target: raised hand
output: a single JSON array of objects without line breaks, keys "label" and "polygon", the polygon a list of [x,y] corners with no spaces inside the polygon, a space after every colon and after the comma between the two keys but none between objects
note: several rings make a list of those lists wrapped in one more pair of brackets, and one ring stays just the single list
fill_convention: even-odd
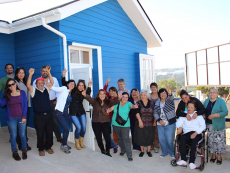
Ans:
[{"label": "raised hand", "polygon": [[65,70],[62,71],[62,75],[64,78],[66,74],[68,70],[67,71],[65,67]]},{"label": "raised hand", "polygon": [[53,87],[52,86],[52,84],[48,82],[46,82],[46,86],[49,88]]},{"label": "raised hand", "polygon": [[133,105],[133,109],[137,109],[139,106],[140,105],[137,104]]},{"label": "raised hand", "polygon": [[51,70],[51,66],[49,65],[47,65],[46,68],[48,72],[49,74]]},{"label": "raised hand", "polygon": [[86,97],[86,90],[83,90],[82,93],[83,96]]},{"label": "raised hand", "polygon": [[106,85],[109,85],[107,84],[111,81],[110,77],[109,77],[106,82]]},{"label": "raised hand", "polygon": [[118,94],[118,100],[121,100],[122,96],[122,94]]},{"label": "raised hand", "polygon": [[92,85],[92,78],[89,78],[88,87],[91,87]]},{"label": "raised hand", "polygon": [[29,70],[29,74],[32,75],[34,74],[35,70],[36,69],[30,68]]},{"label": "raised hand", "polygon": [[172,93],[170,88],[168,87],[170,86],[166,86],[166,89],[169,95],[173,94]]}]

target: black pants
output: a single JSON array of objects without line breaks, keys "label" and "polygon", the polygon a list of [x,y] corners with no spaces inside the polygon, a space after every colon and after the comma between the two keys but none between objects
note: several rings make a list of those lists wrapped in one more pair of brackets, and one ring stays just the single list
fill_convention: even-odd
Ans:
[{"label": "black pants", "polygon": [[[51,112],[53,120],[53,131],[58,141],[61,139],[61,134],[59,125],[55,116],[55,106],[57,105],[52,102],[50,102],[51,110]],[[43,141],[46,141],[46,133],[44,133]]]},{"label": "black pants", "polygon": [[[110,122],[101,123],[99,122],[92,122],[92,126],[97,142],[99,147],[101,151],[102,152],[107,151],[105,152],[109,152],[110,151],[111,143],[110,128],[111,128],[110,126]],[[106,150],[105,150],[104,145],[102,139],[102,134],[103,134],[106,144]]]},{"label": "black pants", "polygon": [[[17,136],[16,141],[18,145],[18,148],[21,148],[22,147],[21,140],[19,133],[19,130],[17,125]],[[28,141],[27,132],[27,128],[29,120],[30,110],[28,106],[27,112],[27,116],[26,129],[25,136],[26,134],[27,143]]]},{"label": "black pants", "polygon": [[[37,138],[37,147],[39,151],[43,151],[51,148],[53,144],[53,121],[51,112],[45,115],[43,114],[34,114],[34,126],[36,130]],[[43,138],[45,133],[46,135],[46,142],[44,146],[43,144]]]},{"label": "black pants", "polygon": [[195,163],[196,156],[195,158],[195,156],[197,151],[197,147],[198,143],[202,138],[201,134],[199,134],[193,139],[191,139],[191,135],[195,132],[193,131],[182,135],[180,142],[180,146],[181,160],[187,161],[186,153],[187,155],[186,148],[187,150],[186,145],[187,144],[191,144],[190,156],[189,163]]}]

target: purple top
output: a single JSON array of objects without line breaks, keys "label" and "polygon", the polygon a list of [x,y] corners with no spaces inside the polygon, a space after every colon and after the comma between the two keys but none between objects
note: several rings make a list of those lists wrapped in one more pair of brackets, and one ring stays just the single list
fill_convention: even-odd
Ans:
[{"label": "purple top", "polygon": [[[129,113],[130,119],[130,124],[135,125],[136,117],[136,111],[137,113],[136,109],[131,109]],[[134,102],[134,99],[131,97],[129,97],[128,102],[129,100],[132,104],[136,104]]]},{"label": "purple top", "polygon": [[9,110],[11,113],[10,112],[10,117],[19,117],[23,116],[22,110],[21,99],[21,94],[18,96],[11,96],[11,95],[9,96],[10,100],[8,103],[9,105]]}]

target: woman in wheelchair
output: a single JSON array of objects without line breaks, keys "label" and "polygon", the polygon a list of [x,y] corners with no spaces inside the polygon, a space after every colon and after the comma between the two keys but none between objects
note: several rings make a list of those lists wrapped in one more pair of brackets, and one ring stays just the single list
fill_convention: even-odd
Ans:
[{"label": "woman in wheelchair", "polygon": [[[194,169],[196,168],[195,161],[197,149],[199,143],[202,139],[202,133],[206,128],[205,120],[204,120],[203,116],[197,116],[197,118],[195,119],[191,119],[189,122],[186,117],[180,117],[177,122],[176,124],[177,130],[177,135],[181,134],[183,130],[183,134],[180,140],[180,147],[181,161],[179,161],[178,160],[177,165],[183,166],[187,166],[187,160],[186,153],[187,155],[186,148],[186,144],[190,144],[191,146],[189,162],[189,165],[190,169]],[[196,101],[192,100],[191,99],[188,103],[187,109],[187,113],[192,117],[196,112]]]}]

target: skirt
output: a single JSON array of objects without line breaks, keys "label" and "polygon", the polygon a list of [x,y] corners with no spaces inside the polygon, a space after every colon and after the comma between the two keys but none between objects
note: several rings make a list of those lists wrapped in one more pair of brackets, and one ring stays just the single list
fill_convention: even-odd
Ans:
[{"label": "skirt", "polygon": [[220,130],[213,130],[213,125],[211,124],[207,124],[208,140],[208,148],[210,153],[213,154],[220,154],[225,153],[226,149],[226,129]]},{"label": "skirt", "polygon": [[137,145],[142,146],[149,146],[153,145],[154,141],[154,138],[155,134],[154,136],[155,132],[154,134],[155,129],[154,126],[149,126],[142,128],[141,128],[137,125],[135,125],[134,130],[134,141]]}]

